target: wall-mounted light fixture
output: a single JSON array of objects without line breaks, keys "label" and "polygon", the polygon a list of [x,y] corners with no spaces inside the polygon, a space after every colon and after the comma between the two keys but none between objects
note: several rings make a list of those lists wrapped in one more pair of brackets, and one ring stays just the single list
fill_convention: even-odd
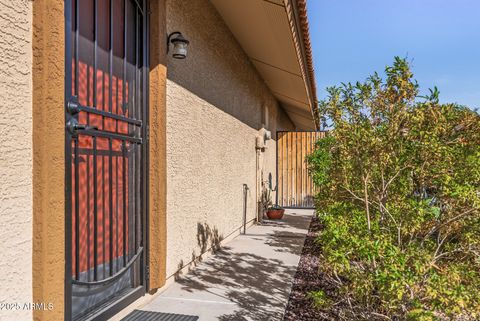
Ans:
[{"label": "wall-mounted light fixture", "polygon": [[170,43],[173,44],[172,55],[173,58],[178,59],[185,59],[187,55],[187,49],[189,44],[188,40],[184,38],[181,32],[176,31],[169,34],[167,38],[167,53],[169,52],[170,44]]}]

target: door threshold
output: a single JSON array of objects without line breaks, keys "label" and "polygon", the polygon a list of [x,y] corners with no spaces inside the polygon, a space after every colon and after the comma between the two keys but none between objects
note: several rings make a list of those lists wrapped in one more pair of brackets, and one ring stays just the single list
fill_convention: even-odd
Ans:
[{"label": "door threshold", "polygon": [[132,289],[125,294],[123,294],[119,297],[114,298],[106,302],[99,307],[85,315],[79,317],[74,319],[74,321],[100,321],[107,320],[128,306],[141,297],[145,295],[145,286],[139,286],[138,288]]}]

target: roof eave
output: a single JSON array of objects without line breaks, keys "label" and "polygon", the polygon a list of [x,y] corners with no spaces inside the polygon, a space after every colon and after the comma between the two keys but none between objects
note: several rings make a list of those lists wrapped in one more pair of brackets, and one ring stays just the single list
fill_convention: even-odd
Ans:
[{"label": "roof eave", "polygon": [[313,63],[313,57],[310,39],[309,24],[308,20],[306,0],[285,0],[287,12],[293,37],[295,39],[297,55],[300,63],[305,84],[309,97],[311,107],[311,111],[316,130],[320,130],[320,125],[317,105],[318,103],[316,92],[316,87]]}]

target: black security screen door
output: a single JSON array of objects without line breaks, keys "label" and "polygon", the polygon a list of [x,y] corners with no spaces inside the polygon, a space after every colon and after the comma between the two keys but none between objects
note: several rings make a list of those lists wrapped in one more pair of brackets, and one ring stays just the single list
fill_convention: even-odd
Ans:
[{"label": "black security screen door", "polygon": [[146,200],[147,172],[146,136],[147,104],[147,31],[146,0],[66,0],[66,109],[66,181],[67,195],[66,228],[67,232],[66,311],[67,319],[105,319],[133,300],[145,293],[146,229],[147,204]]}]

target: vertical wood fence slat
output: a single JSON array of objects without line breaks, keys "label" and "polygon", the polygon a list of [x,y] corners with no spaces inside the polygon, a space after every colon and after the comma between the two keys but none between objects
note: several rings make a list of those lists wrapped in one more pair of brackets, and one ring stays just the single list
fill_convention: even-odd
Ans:
[{"label": "vertical wood fence slat", "polygon": [[314,206],[314,201],[315,194],[320,190],[314,184],[309,172],[306,157],[314,151],[316,141],[324,137],[326,132],[303,131],[303,132],[279,131],[277,134],[277,200],[278,204],[284,207],[306,208],[310,208]]},{"label": "vertical wood fence slat", "polygon": [[282,192],[279,196],[279,204],[284,204],[285,200],[284,201],[284,196],[286,192],[286,147],[287,135],[283,132],[282,138],[282,142],[280,146],[282,150],[282,157],[279,161],[282,165],[281,164],[282,169],[281,176]]},{"label": "vertical wood fence slat", "polygon": [[290,144],[291,140],[288,132],[286,135],[286,142],[285,146],[286,158],[285,157],[286,163],[286,169],[285,173],[286,181],[286,193],[284,194],[285,200],[284,204],[287,206],[289,205],[289,201],[288,196],[291,191],[291,189],[289,185],[290,181],[290,163],[292,162],[289,162],[290,156],[289,154],[291,149],[290,148]]}]

